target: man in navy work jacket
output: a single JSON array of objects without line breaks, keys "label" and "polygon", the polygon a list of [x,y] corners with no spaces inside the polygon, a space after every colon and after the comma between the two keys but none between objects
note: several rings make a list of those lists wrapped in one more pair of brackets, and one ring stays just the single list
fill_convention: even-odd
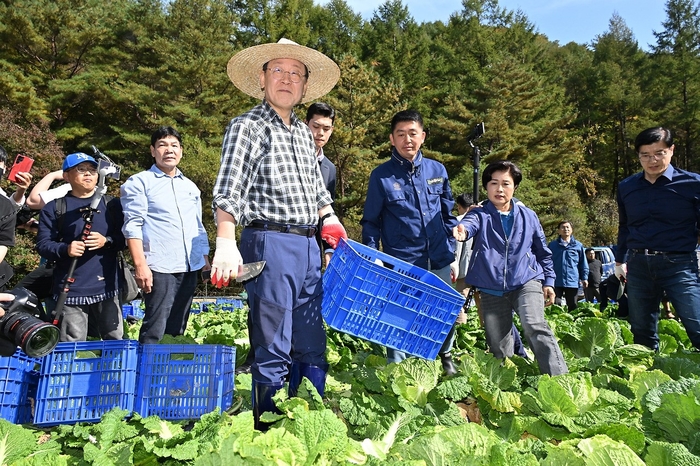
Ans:
[{"label": "man in navy work jacket", "polygon": [[[223,139],[221,164],[213,192],[213,202],[217,223],[216,249],[212,266],[212,282],[220,287],[237,277],[243,262],[267,261],[260,275],[245,283],[251,316],[252,347],[255,357],[252,369],[254,428],[265,431],[270,426],[260,420],[262,413],[278,411],[271,397],[284,386],[288,373],[290,381],[289,393],[294,396],[302,376],[308,378],[323,397],[328,366],[325,359],[326,335],[322,320],[321,254],[315,235],[320,220],[322,238],[334,248],[341,237],[348,237],[331,207],[332,199],[324,184],[318,164],[311,129],[292,111],[295,105],[322,97],[334,87],[340,76],[339,67],[324,54],[283,38],[278,43],[258,45],[242,50],[232,57],[228,65],[229,78],[239,90],[262,101],[258,106],[230,121]],[[240,251],[236,241],[235,228],[241,224]]]},{"label": "man in navy work jacket", "polygon": [[700,280],[696,252],[700,211],[700,175],[675,168],[671,163],[674,147],[671,131],[662,127],[645,129],[635,138],[635,146],[643,171],[627,178],[619,184],[617,198],[619,213],[618,247],[616,253],[615,275],[623,282],[626,278],[629,304],[629,319],[635,342],[658,350],[659,340],[657,331],[660,301],[665,290],[694,347],[700,349]]},{"label": "man in navy work jacket", "polygon": [[[362,243],[378,250],[381,241],[384,252],[396,258],[433,272],[449,285],[458,273],[450,267],[454,260],[455,244],[451,229],[457,225],[456,217],[452,213],[454,203],[445,166],[436,161],[425,158],[420,150],[426,136],[421,115],[414,109],[399,112],[392,118],[390,140],[393,147],[390,160],[375,168],[370,176],[362,221]],[[445,373],[452,376],[456,371],[451,359],[450,351],[454,340],[454,325],[439,352]],[[389,362],[398,362],[406,358],[403,352],[387,347],[387,358]]]},{"label": "man in navy work jacket", "polygon": [[[336,191],[337,171],[335,165],[325,156],[323,148],[328,142],[332,134],[335,116],[335,110],[328,104],[321,102],[316,102],[308,107],[306,117],[306,123],[309,127],[313,135],[317,158],[324,184],[330,195],[332,200],[335,201]],[[320,231],[317,231],[317,238],[322,248],[325,264],[327,266],[332,256],[333,249],[326,243],[321,240],[320,235]]]}]

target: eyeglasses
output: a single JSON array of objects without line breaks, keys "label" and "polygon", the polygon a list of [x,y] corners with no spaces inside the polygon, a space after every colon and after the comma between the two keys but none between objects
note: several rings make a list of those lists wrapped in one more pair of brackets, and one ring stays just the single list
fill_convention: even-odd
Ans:
[{"label": "eyeglasses", "polygon": [[296,71],[285,71],[278,67],[275,67],[270,69],[265,68],[264,71],[270,71],[273,78],[278,81],[282,80],[286,74],[289,74],[289,78],[292,83],[299,83],[302,79],[307,77],[307,75],[304,75]]},{"label": "eyeglasses", "polygon": [[667,156],[668,155],[670,151],[667,149],[663,149],[665,150],[660,150],[653,153],[639,153],[639,156],[640,160],[645,161],[651,161],[652,159],[656,160],[660,160]]},{"label": "eyeglasses", "polygon": [[83,174],[89,173],[89,174],[93,175],[97,174],[97,168],[92,167],[78,166],[79,167],[75,167],[75,169],[78,173]]}]

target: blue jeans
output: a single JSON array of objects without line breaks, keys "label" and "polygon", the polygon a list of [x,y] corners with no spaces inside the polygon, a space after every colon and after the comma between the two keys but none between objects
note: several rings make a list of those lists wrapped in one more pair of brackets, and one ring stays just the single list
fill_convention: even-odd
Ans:
[{"label": "blue jeans", "polygon": [[513,309],[518,313],[523,329],[523,333],[537,361],[541,372],[545,374],[556,375],[567,373],[568,369],[555,337],[544,316],[544,301],[542,285],[538,280],[531,280],[518,289],[506,293],[502,296],[496,296],[481,292],[481,302],[487,343],[491,351],[496,358],[512,357],[514,353],[513,330]]},{"label": "blue jeans", "polygon": [[629,306],[629,320],[634,337],[634,342],[658,350],[659,340],[657,330],[660,303],[664,290],[675,310],[676,314],[681,320],[694,347],[700,349],[700,278],[696,253],[647,255],[630,251],[628,257],[627,290]]},{"label": "blue jeans", "polygon": [[[439,352],[441,355],[449,353],[451,350],[456,336],[455,327],[454,322]],[[394,348],[387,348],[387,363],[397,363],[407,358],[407,354],[405,352],[393,349]],[[435,269],[429,270],[446,283],[452,286],[451,275],[451,269],[449,265],[440,269]]]},{"label": "blue jeans", "polygon": [[161,340],[165,334],[176,336],[184,334],[187,324],[198,277],[198,271],[178,273],[162,273],[153,271],[153,282],[152,291],[144,295],[145,313],[138,340],[142,344],[154,344]]}]

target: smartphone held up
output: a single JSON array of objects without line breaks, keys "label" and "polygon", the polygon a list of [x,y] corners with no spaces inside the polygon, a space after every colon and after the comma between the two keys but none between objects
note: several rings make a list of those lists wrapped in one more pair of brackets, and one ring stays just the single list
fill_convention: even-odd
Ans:
[{"label": "smartphone held up", "polygon": [[18,181],[16,177],[17,173],[23,172],[28,173],[31,169],[35,160],[30,157],[18,154],[15,159],[13,166],[12,166],[8,175],[8,180],[14,183]]}]

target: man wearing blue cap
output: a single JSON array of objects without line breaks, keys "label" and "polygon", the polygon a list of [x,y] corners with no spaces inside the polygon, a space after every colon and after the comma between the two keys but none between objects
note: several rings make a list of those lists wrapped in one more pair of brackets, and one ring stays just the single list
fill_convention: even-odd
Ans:
[{"label": "man wearing blue cap", "polygon": [[37,249],[40,255],[55,263],[53,291],[56,300],[68,276],[68,270],[73,259],[78,258],[73,276],[74,280],[67,296],[59,325],[62,341],[85,341],[88,329],[88,315],[94,316],[101,338],[106,340],[121,339],[123,334],[121,309],[118,298],[118,252],[126,246],[121,229],[123,222],[122,208],[119,199],[112,199],[107,203],[103,197],[93,215],[90,232],[83,240],[83,231],[86,225],[85,216],[89,211],[98,179],[98,164],[94,158],[84,153],[75,153],[67,156],[63,164],[63,178],[72,188],[65,197],[60,199],[63,204],[63,209],[57,209],[57,200],[50,201],[40,213]]}]

